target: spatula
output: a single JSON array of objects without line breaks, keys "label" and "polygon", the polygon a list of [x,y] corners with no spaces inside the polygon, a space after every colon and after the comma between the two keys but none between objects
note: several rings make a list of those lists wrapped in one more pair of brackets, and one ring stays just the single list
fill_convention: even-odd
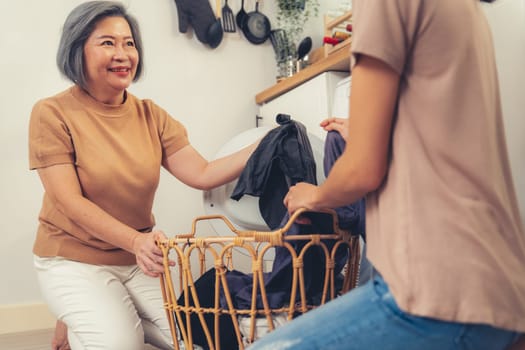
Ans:
[{"label": "spatula", "polygon": [[223,28],[224,32],[236,32],[236,28],[235,17],[231,8],[230,8],[228,4],[228,0],[225,0],[225,4],[223,8],[222,9],[222,14]]}]

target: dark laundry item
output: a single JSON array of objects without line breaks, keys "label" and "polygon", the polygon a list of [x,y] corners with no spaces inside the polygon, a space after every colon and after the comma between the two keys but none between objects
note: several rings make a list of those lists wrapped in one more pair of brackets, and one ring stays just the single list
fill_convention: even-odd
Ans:
[{"label": "dark laundry item", "polygon": [[[363,198],[349,205],[343,206],[335,209],[338,215],[339,227],[352,233],[361,235],[366,242],[365,225],[365,218],[366,206],[365,199]],[[341,155],[345,149],[346,143],[341,135],[336,131],[331,131],[327,133],[325,143],[323,163],[325,176],[327,177],[331,169],[336,161]]]},{"label": "dark laundry item", "polygon": [[199,41],[205,44],[209,44],[208,33],[209,27],[217,21],[210,4],[208,0],[175,0],[178,15],[179,29],[180,33],[186,33],[189,26],[192,26]]},{"label": "dark laundry item", "polygon": [[[290,304],[290,295],[293,276],[293,266],[291,254],[285,247],[275,247],[275,255],[271,272],[264,274],[264,284],[270,308],[277,309]],[[313,246],[305,253],[303,261],[304,285],[308,304],[320,305],[325,274],[325,255],[321,247]],[[236,309],[250,309],[252,300],[253,275],[231,270],[226,276],[234,305]],[[333,234],[333,223],[331,215],[324,213],[304,213],[310,220],[312,224],[293,224],[286,235],[313,234]],[[348,250],[343,248],[336,251],[335,262],[336,289],[340,289],[342,285],[342,277],[340,273],[348,258]],[[299,253],[307,241],[288,241],[296,252]],[[322,240],[330,252],[336,240]],[[259,309],[263,308],[261,293],[258,291],[256,304]],[[289,219],[288,212],[282,219],[280,227],[285,226]],[[225,300],[221,298],[221,306],[226,307]],[[296,298],[296,302],[300,300],[299,292]]]},{"label": "dark laundry item", "polygon": [[[194,283],[200,306],[204,308],[214,308],[214,297],[216,272],[214,268],[207,271],[201,276]],[[220,349],[225,349],[234,350],[238,349],[238,345],[232,320],[230,315],[225,314],[219,316]],[[199,345],[205,350],[209,349],[204,330],[201,324],[197,313],[192,313],[190,317],[191,331],[193,343]],[[203,313],[205,322],[214,341],[214,314],[210,313]],[[178,299],[177,303],[180,305],[185,305],[185,297],[183,292]],[[194,301],[191,294],[189,296],[190,305],[195,306]],[[182,317],[183,325],[185,329],[187,326],[186,321],[186,317]]]},{"label": "dark laundry item", "polygon": [[[276,247],[272,270],[264,275],[266,293],[271,308],[280,308],[290,302],[290,285],[292,281],[292,258],[285,247]],[[324,253],[318,246],[308,251],[303,260],[304,268],[304,281],[307,297],[309,302],[317,305],[322,292],[322,285],[325,271],[323,264],[318,262],[324,261]],[[361,199],[353,204],[341,207],[336,209],[339,225],[343,229],[350,231],[351,233],[365,235],[365,200]],[[231,271],[226,276],[235,307],[239,309],[250,309],[252,296],[252,276],[236,271]],[[333,233],[333,224],[331,216],[324,213],[306,213],[310,220],[310,225],[293,224],[286,235],[318,233]],[[325,142],[323,163],[325,175],[328,174],[336,161],[344,151],[345,141],[338,132],[328,132]],[[284,187],[278,190],[284,196],[287,192],[289,186],[285,186],[287,174],[276,166],[273,166],[275,174],[270,173],[271,183]],[[335,264],[335,275],[341,277],[339,273],[346,262],[348,257],[348,250],[341,249],[336,253]],[[284,137],[276,134],[282,131],[291,121],[288,115],[278,115],[277,120],[283,129],[260,141],[274,142],[274,137]],[[262,193],[274,190],[269,186],[264,187],[257,182],[257,186],[249,187],[253,193]],[[285,226],[289,219],[288,213],[283,205],[284,211],[279,211],[282,215],[278,225],[274,229]],[[296,252],[300,252],[305,243],[298,241],[291,243]],[[262,308],[262,301],[258,293],[257,307]],[[325,243],[330,250],[335,242],[325,241]],[[244,174],[248,176],[260,173],[253,172]],[[336,290],[342,281],[338,280],[336,284]],[[268,150],[263,144],[264,152]],[[269,155],[261,154],[262,158]],[[278,198],[282,204],[282,197]],[[276,146],[273,142],[270,146]],[[224,300],[220,303],[225,305]],[[260,202],[260,207],[264,207]]]},{"label": "dark laundry item", "polygon": [[310,143],[304,125],[291,119],[289,115],[279,114],[276,119],[280,126],[268,132],[250,158],[240,176],[231,196],[235,200],[239,200],[244,194],[259,197],[259,208],[262,216],[269,228],[273,230],[279,227],[282,219],[287,211],[283,203],[284,197],[288,191],[289,187],[299,182],[306,182],[317,185],[316,172],[316,167]]},{"label": "dark laundry item", "polygon": [[[264,273],[264,286],[268,300],[269,308],[274,309],[279,309],[294,301],[290,300],[291,285],[293,278],[293,266],[292,257],[286,247],[276,246],[271,272]],[[305,294],[309,305],[320,305],[325,274],[325,254],[320,246],[312,246],[303,257],[303,266]],[[236,270],[226,271],[226,278],[234,309],[243,310],[251,309],[252,302],[253,274],[246,274]],[[310,219],[310,225],[293,223],[285,235],[314,234],[332,234],[334,225],[332,216],[326,213],[307,212],[303,215]],[[364,198],[352,204],[336,209],[338,217],[339,226],[355,234],[359,233],[364,235]],[[200,305],[209,308],[214,306],[215,278],[216,273],[214,267],[203,274],[195,283]],[[325,142],[325,151],[323,163],[326,176],[344,150],[345,142],[338,132],[329,132]],[[231,317],[225,314],[219,317],[219,329],[221,345],[221,349],[237,349],[238,347]],[[343,280],[341,272],[349,257],[349,250],[344,245],[336,252],[334,270],[336,278],[335,285],[336,290],[341,290]],[[194,343],[208,349],[204,331],[196,314],[191,314],[190,319]],[[274,174],[270,173],[269,177],[276,181],[278,177],[284,178],[288,176],[286,172],[281,170],[278,165],[272,164],[276,169]],[[214,314],[209,313],[204,315],[207,326],[213,336],[214,332],[213,321]],[[306,242],[295,240],[289,242],[297,254],[301,251]],[[295,127],[288,116],[280,115],[279,120],[282,126]],[[289,215],[285,209],[277,227],[283,227],[289,222]],[[257,309],[264,309],[260,289],[256,294],[256,305]],[[228,309],[222,287],[219,302],[222,309]],[[255,192],[270,190],[266,187],[262,190],[251,183],[247,183],[246,187]],[[330,252],[336,240],[322,240]],[[184,293],[178,300],[179,305],[184,305]],[[267,142],[275,142],[274,135],[268,138]],[[299,302],[300,296],[298,292],[295,302]],[[282,180],[278,183],[286,184],[288,180]],[[286,133],[287,128],[283,128],[281,132]],[[281,191],[287,192],[288,186]],[[265,170],[255,167],[254,170]],[[190,304],[194,304],[190,296]]]}]

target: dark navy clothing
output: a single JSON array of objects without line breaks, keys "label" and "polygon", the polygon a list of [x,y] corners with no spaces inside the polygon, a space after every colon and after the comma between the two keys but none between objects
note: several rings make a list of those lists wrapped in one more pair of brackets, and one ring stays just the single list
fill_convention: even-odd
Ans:
[{"label": "dark navy clothing", "polygon": [[[355,234],[360,234],[366,242],[365,225],[365,216],[366,208],[365,199],[363,198],[349,205],[343,206],[335,209],[338,215],[339,225],[341,228],[349,231]],[[340,157],[344,150],[346,143],[340,134],[334,130],[327,133],[325,143],[323,163],[325,176],[329,176],[328,175],[336,160]]]},{"label": "dark navy clothing", "polygon": [[[272,230],[282,227],[289,221],[289,215],[282,202],[290,185],[303,181],[315,184],[315,163],[306,130],[302,124],[292,121],[287,117],[280,126],[268,133],[250,159],[231,197],[236,200],[247,194],[260,197],[259,205],[263,216]],[[291,255],[285,247],[276,247],[272,270],[264,275],[264,285],[270,308],[275,309],[280,308],[290,303],[290,295],[293,267]],[[304,282],[308,303],[319,304],[325,275],[324,252],[319,246],[309,248],[303,259]],[[226,276],[235,309],[250,309],[252,300],[253,275],[233,270],[227,272]],[[364,234],[364,199],[353,204],[336,209],[340,226],[356,234]],[[307,225],[294,223],[285,235],[323,233],[328,234],[333,233],[332,216],[325,213],[307,213],[312,223]],[[324,168],[326,176],[344,150],[345,142],[337,132],[329,132],[325,142]],[[213,301],[215,279],[207,277],[209,272],[199,280],[199,293],[204,293],[203,300]],[[339,277],[349,253],[347,249],[340,249],[335,256],[335,275]],[[296,252],[300,252],[305,243],[297,240],[290,243]],[[257,296],[257,308],[263,308],[260,292]],[[225,299],[221,294],[221,307],[228,308]],[[324,241],[330,251],[335,241]],[[212,307],[204,302],[200,304],[204,307]],[[342,280],[336,282],[336,289]],[[273,208],[273,212],[269,214],[269,208]]]},{"label": "dark navy clothing", "polygon": [[[265,287],[271,308],[280,308],[289,302],[290,285],[292,281],[292,259],[286,248],[278,247],[275,250],[275,257],[273,262],[272,271],[265,275]],[[310,249],[303,260],[304,266],[304,280],[306,291],[309,301],[315,303],[322,292],[321,288],[324,276],[324,264],[318,262],[324,261],[324,254],[319,247]],[[340,227],[353,233],[364,235],[365,231],[365,207],[364,198],[352,204],[335,209],[336,210]],[[227,276],[229,286],[236,308],[247,309],[251,308],[252,288],[252,276],[236,271],[230,271]],[[286,235],[291,235],[317,233],[333,233],[333,224],[330,216],[319,213],[308,213],[312,225],[305,225],[293,224]],[[332,131],[327,134],[325,145],[323,163],[326,176],[344,150],[345,142],[338,132]],[[278,128],[275,133],[261,141],[279,143],[276,138],[289,136],[286,131],[288,123]],[[346,262],[348,252],[340,250],[336,257],[335,271],[337,276]],[[284,212],[275,228],[283,227],[287,223],[289,216],[283,204]],[[270,179],[279,183],[285,183],[286,172],[281,172]],[[309,143],[304,142],[308,149],[295,149],[294,152],[307,152],[307,159],[312,155]],[[289,186],[279,189],[279,205],[282,201],[288,190]],[[298,253],[304,244],[300,242],[291,242],[294,248]],[[303,125],[298,123],[302,140],[306,135]],[[257,155],[256,159],[265,159],[272,158],[268,156]],[[330,250],[334,242],[324,242]],[[258,307],[262,307],[260,297],[257,302]],[[260,190],[271,190],[271,185],[265,188]],[[312,166],[313,172],[312,176],[315,176],[315,166]],[[260,164],[256,163],[258,167],[265,168]],[[286,152],[286,148],[279,151]],[[265,150],[267,145],[262,146]]]},{"label": "dark navy clothing", "polygon": [[231,196],[235,200],[239,200],[244,194],[259,197],[259,208],[262,216],[269,228],[273,230],[279,227],[287,210],[283,203],[284,198],[289,187],[299,182],[306,182],[317,185],[316,172],[316,166],[311,147],[304,125],[291,119],[289,115],[279,114],[276,119],[280,126],[268,132],[250,158],[242,172]]},{"label": "dark navy clothing", "polygon": [[[289,304],[293,267],[291,254],[286,247],[276,247],[271,273],[264,273],[264,284],[270,308],[279,308]],[[308,304],[319,305],[321,298],[325,272],[325,254],[321,247],[313,246],[306,251],[303,260],[304,284]],[[252,300],[252,275],[236,271],[230,271],[227,275],[228,285],[236,309],[250,309]],[[331,215],[324,213],[306,213],[312,224],[304,225],[294,224],[284,235],[315,234],[330,234],[334,232]],[[335,257],[335,275],[341,278],[340,273],[348,258],[348,249],[339,249]],[[288,241],[296,252],[300,252],[307,241]],[[322,240],[330,252],[336,240]],[[262,300],[258,292],[257,308],[263,309]],[[289,218],[288,213],[282,220],[282,227],[286,224]],[[342,280],[336,280],[336,288],[340,288]],[[225,299],[221,306],[227,307]],[[299,294],[295,300],[299,302]]]}]

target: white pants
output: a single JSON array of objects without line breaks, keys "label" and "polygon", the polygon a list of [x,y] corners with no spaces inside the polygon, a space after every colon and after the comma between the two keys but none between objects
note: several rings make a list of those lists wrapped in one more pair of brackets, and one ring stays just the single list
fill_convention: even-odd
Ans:
[{"label": "white pants", "polygon": [[67,325],[69,342],[73,350],[103,349],[112,350],[143,350],[145,341],[163,349],[173,349],[173,342],[163,303],[159,280],[145,275],[138,266],[115,266],[86,264],[58,257],[42,258],[35,256],[34,261],[42,293],[51,311]]}]

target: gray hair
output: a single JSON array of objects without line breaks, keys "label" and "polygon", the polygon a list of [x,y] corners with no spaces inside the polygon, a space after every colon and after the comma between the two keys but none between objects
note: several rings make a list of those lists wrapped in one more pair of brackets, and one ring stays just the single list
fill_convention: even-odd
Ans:
[{"label": "gray hair", "polygon": [[72,10],[66,19],[63,28],[56,59],[57,65],[61,73],[73,82],[85,89],[87,84],[86,82],[84,56],[84,44],[93,31],[97,23],[101,20],[108,17],[121,17],[125,19],[129,25],[138,54],[139,60],[133,81],[137,81],[140,77],[143,71],[143,47],[138,23],[134,17],[128,13],[122,4],[118,2],[108,1],[90,1],[81,4]]}]

